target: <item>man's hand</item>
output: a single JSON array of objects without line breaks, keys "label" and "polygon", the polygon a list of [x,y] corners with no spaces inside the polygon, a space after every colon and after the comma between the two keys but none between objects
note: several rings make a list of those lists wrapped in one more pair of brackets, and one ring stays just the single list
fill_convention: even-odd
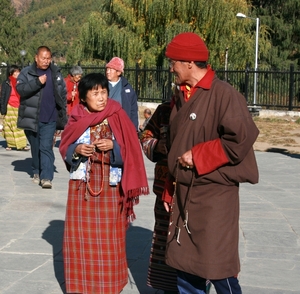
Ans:
[{"label": "man's hand", "polygon": [[39,77],[40,82],[43,84],[45,84],[47,79],[47,77],[45,73],[44,75],[40,76]]},{"label": "man's hand", "polygon": [[194,165],[193,160],[192,151],[190,150],[186,152],[180,157],[178,157],[179,162],[182,166],[183,167],[190,169],[188,168],[193,168]]}]

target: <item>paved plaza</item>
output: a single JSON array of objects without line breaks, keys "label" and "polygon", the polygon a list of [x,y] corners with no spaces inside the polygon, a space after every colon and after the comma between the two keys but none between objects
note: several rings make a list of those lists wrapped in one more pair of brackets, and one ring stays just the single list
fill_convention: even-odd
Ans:
[{"label": "paved plaza", "polygon": [[[0,294],[55,294],[64,293],[64,284],[62,254],[62,243],[65,209],[67,195],[68,175],[56,145],[54,149],[56,157],[56,170],[52,190],[45,190],[31,181],[31,161],[30,152],[20,151],[6,151],[4,139],[0,136],[0,174],[1,178],[0,191]],[[242,184],[240,191],[240,245],[241,271],[239,278],[244,294],[283,294],[300,293],[300,155],[295,155],[267,152],[256,152],[260,175],[260,181],[258,185]],[[163,293],[146,286],[147,270],[154,222],[153,211],[155,196],[151,191],[151,195],[140,197],[140,204],[135,207],[137,218],[128,231],[127,254],[129,270],[128,283],[121,294],[141,294]],[[154,164],[145,158],[149,185],[152,189]],[[215,293],[213,288],[211,294]]]}]

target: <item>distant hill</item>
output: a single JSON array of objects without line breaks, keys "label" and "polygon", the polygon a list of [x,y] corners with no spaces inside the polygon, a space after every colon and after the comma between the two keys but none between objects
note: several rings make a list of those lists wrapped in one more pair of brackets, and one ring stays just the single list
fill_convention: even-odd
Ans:
[{"label": "distant hill", "polygon": [[18,17],[20,17],[22,26],[26,29],[27,33],[24,48],[27,51],[26,60],[31,61],[34,56],[36,48],[41,45],[45,45],[51,48],[54,58],[58,61],[64,62],[66,59],[67,50],[78,36],[82,25],[86,22],[88,17],[92,11],[98,11],[103,1],[101,0],[45,0],[11,0],[16,9]]}]

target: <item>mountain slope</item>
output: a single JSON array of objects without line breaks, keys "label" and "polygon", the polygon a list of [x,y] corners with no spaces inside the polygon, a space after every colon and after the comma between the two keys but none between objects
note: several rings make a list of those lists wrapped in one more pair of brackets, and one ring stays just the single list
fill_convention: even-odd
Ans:
[{"label": "mountain slope", "polygon": [[87,18],[91,12],[99,10],[102,0],[63,0],[12,0],[13,5],[16,7],[17,13],[21,20],[21,24],[26,30],[26,41],[24,45],[24,48],[28,53],[25,59],[32,60],[35,53],[36,48],[42,45],[50,47],[54,56],[58,60],[65,60],[67,50],[79,33],[81,27],[86,22]]}]

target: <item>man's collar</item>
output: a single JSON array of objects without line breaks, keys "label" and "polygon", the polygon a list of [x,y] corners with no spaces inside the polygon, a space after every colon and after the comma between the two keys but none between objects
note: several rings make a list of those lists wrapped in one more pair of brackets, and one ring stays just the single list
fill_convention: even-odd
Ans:
[{"label": "man's collar", "polygon": [[209,64],[207,67],[207,71],[203,78],[197,83],[194,87],[202,88],[207,90],[210,89],[215,73],[211,68]]}]

